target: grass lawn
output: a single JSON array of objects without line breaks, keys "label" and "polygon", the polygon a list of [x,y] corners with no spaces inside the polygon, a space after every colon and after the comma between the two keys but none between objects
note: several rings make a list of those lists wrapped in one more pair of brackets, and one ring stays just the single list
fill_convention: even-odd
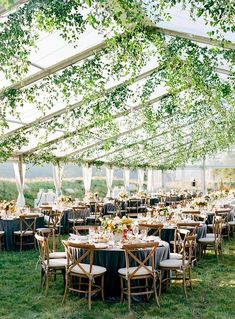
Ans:
[{"label": "grass lawn", "polygon": [[92,318],[101,319],[111,319],[126,318],[130,319],[139,318],[143,319],[156,318],[165,318],[172,319],[177,318],[186,319],[193,318],[208,319],[212,318],[217,319],[224,319],[235,318],[235,250],[230,250],[229,247],[235,247],[235,238],[229,242],[226,242],[224,248],[224,260],[217,263],[215,256],[213,254],[209,254],[194,267],[193,272],[193,290],[189,292],[189,297],[186,301],[180,284],[174,285],[169,289],[167,293],[162,293],[160,300],[161,307],[159,309],[153,300],[148,303],[132,303],[133,313],[128,315],[126,301],[124,304],[114,303],[103,303],[100,301],[94,301],[92,305],[92,309],[89,313],[87,306],[87,300],[83,299],[79,299],[75,296],[69,296],[65,305],[61,305],[63,294],[63,286],[62,279],[59,275],[57,280],[50,285],[48,298],[44,296],[44,291],[38,292],[40,273],[39,269],[35,269],[38,255],[38,251],[12,252],[0,252],[0,319],[32,319],[36,318],[45,319],[87,319]]}]

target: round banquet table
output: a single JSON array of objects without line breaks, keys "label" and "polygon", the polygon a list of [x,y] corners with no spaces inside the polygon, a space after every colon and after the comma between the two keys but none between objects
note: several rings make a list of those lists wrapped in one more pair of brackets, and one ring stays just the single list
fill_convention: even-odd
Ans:
[{"label": "round banquet table", "polygon": [[[120,278],[118,273],[118,269],[125,267],[125,254],[123,249],[119,248],[109,248],[105,249],[98,249],[94,251],[94,259],[93,264],[104,267],[108,270],[105,274],[104,285],[105,285],[104,290],[106,300],[115,301],[120,298]],[[170,250],[169,243],[164,241],[160,241],[159,245],[156,251],[155,258],[155,268],[158,269],[159,262],[169,258],[170,254]],[[147,250],[138,250],[136,253],[138,257],[144,260],[147,254]],[[136,264],[130,263],[130,266],[136,266]],[[78,252],[76,249],[76,253],[78,256]]]},{"label": "round banquet table", "polygon": [[[174,227],[163,227],[162,231],[161,232],[161,239],[169,243],[174,240],[175,229],[177,229]],[[205,223],[197,228],[197,240],[199,240],[201,238],[206,237],[207,230],[207,226]],[[150,229],[149,234],[150,235],[155,231]],[[185,228],[187,228],[186,226]]]},{"label": "round banquet table", "polygon": [[[14,249],[13,235],[14,231],[16,231],[20,230],[20,219],[18,218],[14,218],[16,219],[1,219],[0,222],[0,230],[5,231],[5,249],[9,251]],[[39,228],[44,227],[44,216],[39,216],[41,217],[37,217],[36,222],[36,228]]]}]

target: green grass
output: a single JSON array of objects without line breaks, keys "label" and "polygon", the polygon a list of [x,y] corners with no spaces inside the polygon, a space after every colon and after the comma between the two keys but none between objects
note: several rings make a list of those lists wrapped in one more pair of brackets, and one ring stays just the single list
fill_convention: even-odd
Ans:
[{"label": "green grass", "polygon": [[189,294],[189,298],[185,300],[180,284],[174,285],[169,289],[167,293],[162,293],[160,300],[161,305],[160,310],[153,300],[148,303],[132,303],[133,314],[128,315],[126,301],[122,305],[118,303],[104,303],[100,301],[94,301],[92,304],[92,309],[89,313],[87,306],[87,300],[83,299],[79,299],[75,296],[69,296],[65,305],[61,304],[63,293],[63,287],[62,278],[58,276],[56,282],[53,282],[49,289],[49,294],[47,298],[42,291],[38,291],[40,275],[39,269],[35,269],[38,255],[37,251],[13,252],[0,252],[0,319],[17,319],[21,318],[28,319],[38,318],[43,319],[109,319],[126,318],[130,319],[139,318],[143,319],[158,318],[177,319],[175,318],[188,319],[198,318],[203,319],[229,319],[235,318],[235,251],[229,250],[231,246],[235,247],[235,239],[225,244],[224,259],[218,262],[213,254],[209,254],[193,268],[193,291],[188,290]]},{"label": "green grass", "polygon": [[[46,189],[54,189],[54,185],[53,181],[42,180],[40,181],[26,181],[25,193],[26,205],[33,207],[34,205],[34,200],[37,196],[37,194],[40,188]],[[0,182],[0,200],[9,200],[16,199],[18,195],[15,182],[16,181],[2,180]],[[71,196],[74,198],[78,198],[82,200],[84,196],[84,188],[82,180],[73,180],[69,181],[65,180],[62,184],[62,191],[64,195],[71,195],[66,193],[66,189],[70,188],[74,190],[74,192]],[[100,197],[105,197],[107,192],[106,181],[104,180],[92,180],[91,188],[93,192],[97,192]],[[123,185],[123,181],[113,181],[113,187]]]}]

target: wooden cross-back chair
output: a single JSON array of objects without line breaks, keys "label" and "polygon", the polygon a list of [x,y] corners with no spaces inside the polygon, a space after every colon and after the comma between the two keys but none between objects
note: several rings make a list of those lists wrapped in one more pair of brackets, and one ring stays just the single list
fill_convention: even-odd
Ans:
[{"label": "wooden cross-back chair", "polygon": [[230,233],[229,216],[229,215],[231,211],[230,209],[219,209],[221,210],[216,210],[215,213],[214,219],[218,218],[218,217],[222,219],[223,220],[222,229],[222,233],[221,233],[223,238],[229,238]]},{"label": "wooden cross-back chair", "polygon": [[52,239],[53,247],[53,251],[56,252],[56,237],[59,236],[60,236],[61,228],[61,223],[63,216],[64,213],[62,212],[52,210],[48,213],[48,217],[47,226],[50,230],[51,228]]},{"label": "wooden cross-back chair", "polygon": [[[67,255],[66,278],[66,282],[63,300],[65,302],[67,295],[68,291],[73,291],[84,294],[88,294],[88,303],[89,311],[91,308],[91,295],[100,292],[103,302],[104,300],[104,275],[106,271],[106,268],[99,266],[93,264],[93,260],[95,247],[94,245],[77,243],[66,241],[62,241],[66,251]],[[72,277],[77,277],[79,281],[78,284],[78,288],[73,287],[72,282]],[[96,284],[95,279],[100,279],[100,284]],[[86,263],[88,259],[89,263]],[[77,250],[77,253],[74,251]]]},{"label": "wooden cross-back chair", "polygon": [[190,233],[190,230],[182,228],[177,226],[177,228],[175,228],[174,237],[173,241],[170,241],[170,243],[173,247],[173,253],[171,253],[171,258],[173,258],[182,259],[182,255],[181,253],[183,245],[184,237]]},{"label": "wooden cross-back chair", "polygon": [[71,229],[78,224],[84,224],[86,223],[87,211],[87,206],[84,204],[80,204],[80,205],[72,207],[72,210],[70,214],[71,214],[71,218],[68,219],[69,225],[69,230]]},{"label": "wooden cross-back chair", "polygon": [[136,199],[132,198],[134,199],[129,199],[127,202],[127,208],[126,206],[127,213],[127,217],[138,217],[139,208],[140,202],[142,200],[138,199]]},{"label": "wooden cross-back chair", "polygon": [[118,215],[121,217],[126,215],[127,213],[126,205],[127,203],[125,200],[115,199],[114,203],[116,212],[117,212],[117,216]]},{"label": "wooden cross-back chair", "polygon": [[45,292],[46,296],[48,294],[49,284],[49,278],[53,275],[55,279],[55,277],[58,272],[65,276],[65,267],[67,263],[67,262],[66,258],[50,258],[50,253],[48,241],[48,238],[44,236],[41,236],[35,233],[35,237],[37,241],[39,250],[39,262],[41,266],[41,282],[40,287],[41,289],[44,285],[45,287]]},{"label": "wooden cross-back chair", "polygon": [[206,252],[206,250],[214,250],[217,258],[217,260],[219,255],[222,256],[222,232],[224,220],[220,218],[221,219],[217,219],[215,218],[213,222],[213,233],[207,234],[206,237],[202,238],[201,237],[198,241],[200,245],[200,254],[202,257],[205,256]]},{"label": "wooden cross-back chair", "polygon": [[[13,234],[14,238],[14,243],[15,245],[20,247],[20,251],[22,251],[23,246],[30,245],[34,245],[35,249],[36,248],[36,244],[34,234],[35,236],[36,228],[36,219],[38,218],[38,214],[22,214],[19,216],[20,222],[20,230],[16,231],[15,230]],[[31,237],[32,241],[28,241]],[[17,241],[17,238],[19,238],[19,241]],[[23,238],[24,240],[25,238],[25,244],[24,242]]]},{"label": "wooden cross-back chair", "polygon": [[86,218],[87,223],[91,224],[95,224],[96,225],[99,221],[99,217],[101,216],[101,212],[97,202],[90,202],[90,203],[86,205],[90,210],[90,214]]},{"label": "wooden cross-back chair", "polygon": [[[131,304],[131,296],[140,295],[146,295],[147,298],[153,294],[159,307],[159,302],[156,285],[157,277],[157,273],[155,269],[155,256],[156,250],[158,246],[158,241],[153,243],[143,243],[122,245],[125,252],[125,257],[126,267],[118,270],[121,282],[121,303],[123,300],[124,294],[127,295],[128,301],[128,309],[130,312]],[[143,280],[146,282],[144,284],[131,287],[131,280]],[[145,252],[144,256],[139,257],[135,252],[139,250],[143,251],[144,248]],[[130,266],[130,262],[137,264],[134,267]],[[149,285],[149,280],[152,280],[152,285]]]},{"label": "wooden cross-back chair", "polygon": [[139,228],[140,230],[142,229],[146,229],[147,227],[147,232],[152,231],[151,235],[153,236],[157,236],[161,238],[161,233],[163,228],[163,224],[159,224],[161,223],[157,224],[139,224]]},{"label": "wooden cross-back chair", "polygon": [[181,214],[183,215],[187,215],[191,217],[192,220],[197,221],[200,216],[201,216],[201,212],[200,211],[192,210],[183,210]]},{"label": "wooden cross-back chair", "polygon": [[[193,259],[193,252],[195,248],[196,242],[196,236],[187,234],[186,235],[183,241],[182,250],[182,259],[168,259],[164,260],[159,263],[160,275],[160,293],[163,281],[166,281],[166,287],[167,289],[169,285],[169,281],[174,280],[179,280],[183,282],[183,288],[185,297],[187,298],[187,292],[186,285],[188,280],[191,288],[192,288],[192,276],[191,272]],[[162,271],[166,272],[166,278],[162,280]],[[169,272],[175,273],[175,277],[173,276],[169,277]]]}]

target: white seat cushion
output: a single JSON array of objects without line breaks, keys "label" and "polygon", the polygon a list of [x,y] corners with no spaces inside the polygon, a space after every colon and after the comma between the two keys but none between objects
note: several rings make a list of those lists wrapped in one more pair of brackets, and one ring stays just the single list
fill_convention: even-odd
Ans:
[{"label": "white seat cushion", "polygon": [[5,234],[5,232],[4,231],[0,231],[0,236]]},{"label": "white seat cushion", "polygon": [[14,234],[18,235],[22,235],[20,234],[25,235],[34,235],[33,231],[28,230],[28,231],[23,232],[19,231],[14,231]]},{"label": "white seat cushion", "polygon": [[[100,275],[106,272],[106,268],[104,267],[99,266],[95,265],[93,265],[92,268],[92,275]],[[80,274],[84,274],[84,272],[78,267],[80,266],[75,266],[72,270],[71,272],[73,273]],[[88,264],[81,263],[80,265],[82,266],[85,271],[89,273],[90,269],[90,265]]]},{"label": "white seat cushion", "polygon": [[84,219],[80,218],[76,218],[78,219],[69,219],[67,220],[71,223],[76,222],[74,223],[79,222],[84,222]]},{"label": "white seat cushion", "polygon": [[[161,261],[159,264],[160,267],[167,268],[181,268],[182,266],[182,262],[184,261],[177,259],[168,259]],[[188,265],[188,261],[185,261],[185,266]]]},{"label": "white seat cushion", "polygon": [[183,241],[180,241],[180,243],[177,239],[176,243],[173,239],[173,241],[170,241],[171,246],[172,245],[176,244],[177,247],[178,245],[183,243]]},{"label": "white seat cushion", "polygon": [[[143,267],[141,267],[135,274],[134,276],[136,276],[149,275],[150,273]],[[123,276],[126,276],[127,274],[127,269],[125,268],[120,268],[118,271],[119,274]],[[129,269],[128,273],[131,274],[138,268],[136,267],[129,267]],[[151,270],[152,270],[152,267],[151,266],[147,266],[148,269]]]},{"label": "white seat cushion", "polygon": [[170,259],[178,259],[179,260],[183,258],[182,254],[176,253],[170,253]]},{"label": "white seat cushion", "polygon": [[58,259],[66,258],[67,257],[65,252],[51,252],[53,253],[49,253],[49,258],[52,259],[57,259],[60,258]]},{"label": "white seat cushion", "polygon": [[230,225],[231,226],[235,226],[235,221],[231,221],[227,223]]},{"label": "white seat cushion", "polygon": [[215,238],[215,234],[213,233],[207,233],[206,236],[208,238]]},{"label": "white seat cushion", "polygon": [[204,237],[199,239],[198,241],[201,243],[211,243],[215,242],[215,237],[213,236],[209,237]]},{"label": "white seat cushion", "polygon": [[49,267],[58,268],[56,267],[61,268],[62,268],[66,266],[67,264],[67,259],[61,259],[57,258],[59,259],[50,259],[49,262]]}]

